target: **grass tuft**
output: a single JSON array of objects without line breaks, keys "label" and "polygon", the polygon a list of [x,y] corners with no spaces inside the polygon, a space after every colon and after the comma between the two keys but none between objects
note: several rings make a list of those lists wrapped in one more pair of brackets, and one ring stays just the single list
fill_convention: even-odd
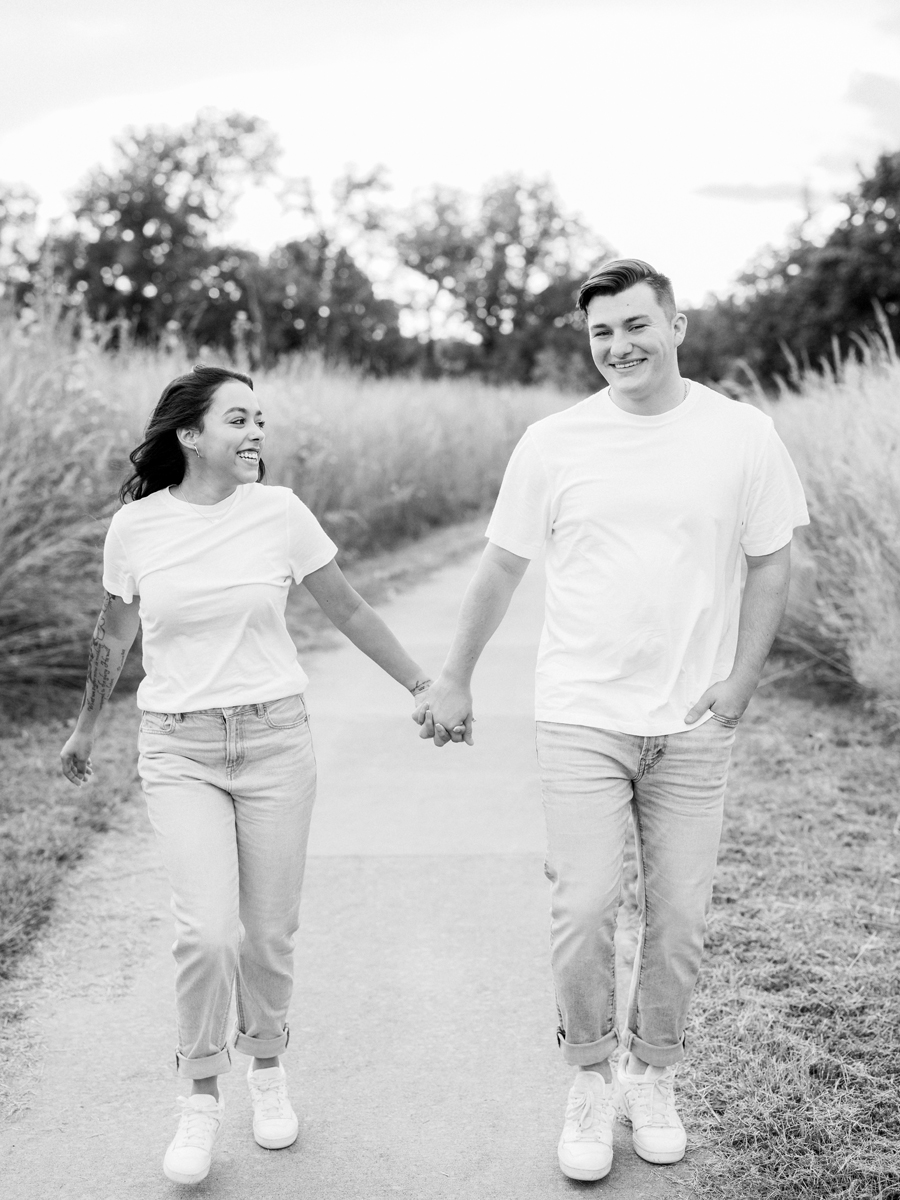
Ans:
[{"label": "grass tuft", "polygon": [[777,694],[744,719],[735,752],[705,962],[692,1011],[690,1054],[678,1077],[688,1128],[708,1151],[691,1182],[698,1197],[752,1199],[900,1198],[900,965],[895,954],[900,925],[900,845],[896,780],[900,765],[900,745],[884,743],[869,714],[860,706],[825,704]]},{"label": "grass tuft", "polygon": [[58,753],[70,731],[70,724],[58,719],[23,725],[0,739],[0,777],[5,781],[0,796],[0,979],[9,978],[17,958],[28,951],[35,936],[49,918],[59,883],[71,866],[79,860],[95,833],[106,831],[135,784],[135,748],[138,715],[132,698],[120,699],[112,704],[94,756],[96,773],[90,784],[76,790],[60,772]]},{"label": "grass tuft", "polygon": [[870,697],[892,725],[900,729],[900,362],[890,343],[873,341],[837,371],[810,372],[802,378],[800,394],[786,393],[768,408],[798,467],[807,495],[812,524],[797,534],[798,579],[781,643],[812,659],[826,675]]}]

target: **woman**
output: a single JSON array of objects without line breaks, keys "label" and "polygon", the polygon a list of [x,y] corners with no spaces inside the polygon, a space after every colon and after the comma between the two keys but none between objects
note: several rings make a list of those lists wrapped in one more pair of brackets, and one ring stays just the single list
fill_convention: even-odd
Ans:
[{"label": "woman", "polygon": [[145,676],[136,695],[143,712],[139,740],[139,774],[171,883],[177,935],[175,945],[178,1073],[192,1081],[175,1137],[165,1154],[164,1173],[172,1180],[193,1185],[206,1177],[223,1110],[216,1080],[231,1067],[225,1025],[233,992],[238,1020],[231,1046],[252,1057],[247,1075],[254,1109],[253,1134],[259,1145],[274,1149],[292,1145],[298,1129],[279,1059],[289,1040],[286,1018],[292,987],[292,956],[315,783],[315,763],[303,695],[307,681],[283,619],[289,585],[301,579],[336,627],[416,697],[430,683],[383,622],[347,583],[334,560],[336,546],[289,488],[262,486],[264,423],[247,375],[203,365],[167,385],[149,423],[145,439],[130,456],[135,470],[120,492],[124,505],[112,519],[104,550],[104,600],[90,647],[86,689],[76,728],[61,752],[63,773],[78,786],[91,774],[90,754],[98,715],[110,695],[141,623]]}]

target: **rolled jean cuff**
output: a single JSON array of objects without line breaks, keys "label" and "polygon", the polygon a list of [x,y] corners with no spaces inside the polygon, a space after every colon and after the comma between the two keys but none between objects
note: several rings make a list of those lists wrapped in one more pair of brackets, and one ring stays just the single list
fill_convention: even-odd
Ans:
[{"label": "rolled jean cuff", "polygon": [[195,1079],[203,1079],[227,1073],[231,1068],[231,1057],[228,1047],[214,1054],[200,1058],[188,1058],[176,1051],[176,1065],[178,1075],[184,1078]]},{"label": "rolled jean cuff", "polygon": [[572,1044],[567,1042],[560,1032],[557,1036],[559,1045],[566,1063],[577,1066],[586,1066],[605,1061],[613,1054],[618,1044],[618,1039],[616,1031],[612,1031],[596,1042]]},{"label": "rolled jean cuff", "polygon": [[258,1038],[252,1037],[238,1030],[235,1031],[233,1042],[234,1049],[244,1054],[259,1058],[269,1058],[278,1056],[283,1053],[289,1042],[290,1031],[286,1023],[280,1036],[272,1038]]},{"label": "rolled jean cuff", "polygon": [[622,1036],[622,1044],[624,1049],[632,1052],[644,1062],[651,1066],[667,1067],[683,1060],[685,1056],[684,1038],[677,1044],[673,1046],[655,1046],[639,1038],[633,1031],[626,1029]]}]

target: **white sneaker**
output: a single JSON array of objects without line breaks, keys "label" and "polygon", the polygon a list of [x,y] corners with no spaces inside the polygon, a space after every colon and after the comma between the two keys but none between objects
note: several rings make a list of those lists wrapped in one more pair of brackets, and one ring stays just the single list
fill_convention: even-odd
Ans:
[{"label": "white sneaker", "polygon": [[181,1114],[175,1137],[166,1152],[163,1167],[165,1175],[174,1182],[185,1184],[197,1184],[206,1177],[210,1169],[212,1147],[224,1115],[224,1102],[206,1094],[194,1094],[187,1097],[178,1097]]},{"label": "white sneaker", "polygon": [[569,1094],[564,1127],[558,1145],[559,1166],[565,1175],[576,1180],[597,1180],[606,1176],[611,1169],[613,1152],[613,1130],[616,1116],[615,1085],[606,1082],[598,1072],[579,1071]]},{"label": "white sneaker", "polygon": [[620,1060],[617,1077],[622,1111],[631,1120],[633,1145],[636,1153],[647,1161],[660,1164],[677,1162],[683,1158],[686,1146],[686,1134],[675,1105],[674,1090],[675,1066],[664,1067],[648,1066],[644,1074],[632,1074],[627,1069],[630,1064],[630,1053]]},{"label": "white sneaker", "polygon": [[254,1111],[253,1126],[254,1138],[260,1146],[270,1149],[284,1148],[292,1144],[298,1136],[298,1121],[287,1095],[284,1067],[280,1066],[253,1071],[251,1063],[247,1078]]}]

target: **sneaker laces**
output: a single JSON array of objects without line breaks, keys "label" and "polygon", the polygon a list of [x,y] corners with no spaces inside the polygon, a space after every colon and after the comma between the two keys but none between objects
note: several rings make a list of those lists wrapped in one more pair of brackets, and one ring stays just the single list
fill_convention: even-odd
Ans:
[{"label": "sneaker laces", "polygon": [[629,1080],[626,1087],[633,1111],[632,1118],[638,1117],[642,1125],[667,1127],[676,1122],[674,1094],[674,1075],[666,1074],[661,1077]]},{"label": "sneaker laces", "polygon": [[573,1123],[577,1127],[579,1140],[605,1140],[606,1133],[601,1124],[603,1116],[614,1115],[614,1106],[610,1096],[605,1096],[598,1102],[593,1089],[587,1084],[570,1097],[566,1113],[566,1123]]},{"label": "sneaker laces", "polygon": [[253,1100],[259,1119],[289,1119],[292,1114],[292,1110],[286,1091],[286,1084],[284,1078],[277,1078],[257,1082],[252,1080]]},{"label": "sneaker laces", "polygon": [[198,1109],[190,1104],[189,1097],[177,1097],[177,1107],[176,1111],[180,1111],[180,1119],[172,1148],[194,1147],[208,1150],[210,1141],[214,1138],[221,1119],[220,1110]]}]

